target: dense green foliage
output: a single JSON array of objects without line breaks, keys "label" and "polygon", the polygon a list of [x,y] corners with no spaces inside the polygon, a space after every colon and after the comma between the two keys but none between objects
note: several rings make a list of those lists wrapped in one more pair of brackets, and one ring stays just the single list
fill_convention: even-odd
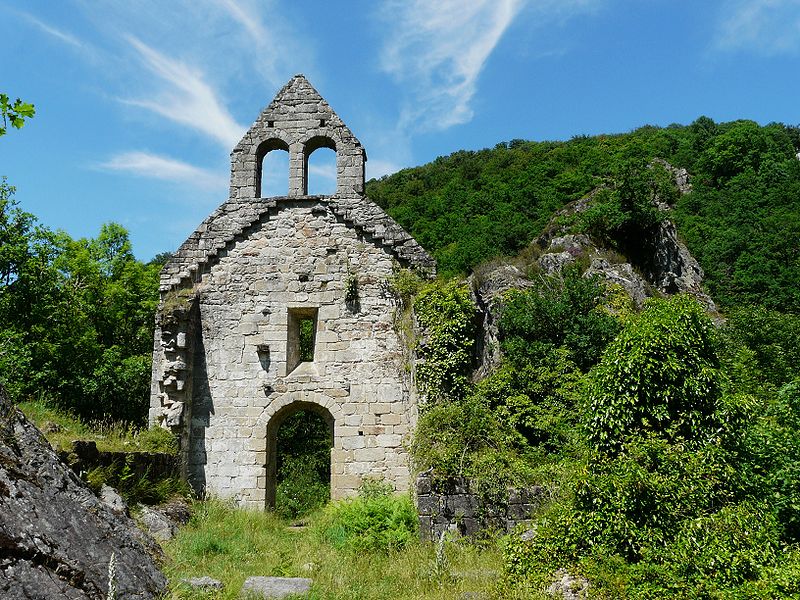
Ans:
[{"label": "dense green foliage", "polygon": [[[790,383],[776,393],[773,387],[761,388],[757,397],[736,393],[744,385],[752,388],[753,372],[725,380],[720,355],[721,343],[700,307],[687,297],[651,301],[604,352],[602,360],[587,376],[586,400],[581,406],[587,443],[583,467],[574,479],[567,482],[562,496],[546,507],[537,520],[537,533],[529,542],[510,537],[506,553],[508,575],[525,578],[531,585],[540,585],[554,569],[567,565],[589,576],[607,597],[732,597],[787,597],[800,591],[792,573],[797,573],[797,553],[785,545],[797,543],[800,506],[796,490],[800,489],[798,383]],[[739,356],[745,348],[737,346]]]},{"label": "dense green foliage", "polygon": [[414,302],[414,309],[418,322],[426,332],[426,338],[419,343],[418,353],[424,360],[418,367],[420,389],[432,400],[461,397],[466,388],[473,363],[472,349],[475,343],[476,311],[468,287],[453,280],[447,283],[438,282],[428,285],[420,291]]},{"label": "dense green foliage", "polygon": [[330,498],[331,459],[330,452],[333,444],[332,433],[329,426],[320,415],[309,411],[300,411],[288,417],[281,425],[278,431],[277,448],[277,473],[276,510],[282,516],[293,518],[305,515],[325,504]]},{"label": "dense green foliage", "polygon": [[[581,278],[577,271],[571,270],[564,277],[539,278],[533,288],[511,291],[505,295],[499,325],[504,360],[500,366],[477,384],[469,385],[465,374],[462,386],[448,395],[434,397],[422,412],[411,448],[416,466],[420,470],[432,468],[436,477],[467,476],[489,497],[502,497],[507,485],[518,485],[535,480],[542,482],[548,467],[575,453],[577,418],[576,406],[583,376],[581,365],[588,369],[611,340],[620,325],[603,308],[604,292],[596,280]],[[448,313],[437,311],[436,327],[448,331],[471,310]],[[422,293],[414,301],[415,310],[428,301]],[[421,385],[427,372],[417,370]]]},{"label": "dense green foliage", "polygon": [[[540,233],[556,210],[598,188],[606,187],[605,196],[587,216],[586,228],[597,233],[635,231],[658,218],[647,202],[655,193],[665,202],[675,198],[675,192],[667,183],[661,168],[648,168],[654,158],[662,158],[692,174],[693,192],[678,198],[674,213],[680,233],[704,269],[712,296],[726,309],[742,303],[762,304],[774,309],[797,312],[800,306],[800,163],[794,155],[800,147],[800,130],[776,123],[761,127],[749,120],[718,124],[703,116],[689,126],[644,127],[627,134],[575,138],[566,142],[531,142],[516,140],[476,152],[462,151],[369,183],[366,192],[433,253],[443,274],[464,273],[492,256],[516,254]],[[614,239],[631,240],[629,234]]]},{"label": "dense green foliage", "polygon": [[590,441],[598,452],[613,453],[624,444],[628,436],[653,431],[671,441],[686,442],[720,435],[724,420],[720,412],[719,361],[717,357],[712,323],[696,300],[686,296],[678,296],[670,300],[651,300],[641,315],[622,332],[607,349],[600,364],[592,371],[585,412],[589,419],[587,429]]},{"label": "dense green foliage", "polygon": [[393,495],[391,485],[378,481],[365,480],[360,489],[358,497],[333,504],[327,507],[319,525],[322,537],[336,548],[355,551],[388,552],[399,550],[414,541],[417,533],[417,521],[416,512],[410,497]]},{"label": "dense green foliage", "polygon": [[578,272],[571,270],[563,277],[538,278],[537,286],[531,289],[509,291],[504,300],[499,327],[504,354],[518,367],[537,359],[555,348],[562,347],[568,352],[568,356],[581,370],[586,371],[597,362],[604,348],[615,336],[619,328],[618,321],[605,310],[602,303],[604,291],[595,279],[582,278]]},{"label": "dense green foliage", "polygon": [[0,185],[0,347],[0,380],[16,398],[42,397],[87,419],[109,418],[143,422],[148,404],[154,313],[158,300],[157,281],[160,265],[143,263],[134,259],[127,231],[117,224],[104,224],[97,238],[74,240],[64,232],[51,230],[38,224],[33,216],[21,210],[14,197],[14,189],[3,181]]}]

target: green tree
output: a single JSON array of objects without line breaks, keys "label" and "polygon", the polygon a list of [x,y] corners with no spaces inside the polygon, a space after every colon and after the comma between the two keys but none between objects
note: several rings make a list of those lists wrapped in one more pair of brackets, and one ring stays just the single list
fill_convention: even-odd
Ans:
[{"label": "green tree", "polygon": [[697,301],[688,296],[679,295],[669,299],[651,299],[643,311],[606,349],[600,362],[590,375],[590,384],[586,409],[588,437],[598,452],[614,454],[619,451],[628,437],[650,431],[671,440],[705,443],[719,434],[722,424],[721,383],[719,369],[718,344],[713,324]]},{"label": "green tree", "polygon": [[2,120],[0,127],[0,136],[6,135],[9,124],[16,129],[20,129],[24,126],[25,120],[33,117],[35,113],[35,109],[33,104],[27,103],[18,98],[12,102],[7,94],[0,93],[0,116]]}]

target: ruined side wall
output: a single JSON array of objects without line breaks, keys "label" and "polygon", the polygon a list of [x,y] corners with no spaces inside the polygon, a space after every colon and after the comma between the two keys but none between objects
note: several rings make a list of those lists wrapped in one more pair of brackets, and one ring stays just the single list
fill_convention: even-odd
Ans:
[{"label": "ruined side wall", "polygon": [[[414,424],[417,402],[404,375],[403,348],[392,324],[393,304],[385,282],[392,275],[393,260],[389,252],[346,225],[326,204],[308,199],[281,202],[246,239],[226,251],[198,284],[199,330],[193,339],[191,429],[188,463],[189,479],[198,487],[219,496],[237,498],[242,505],[263,508],[265,500],[267,450],[266,425],[277,410],[295,401],[312,402],[325,407],[335,419],[332,455],[332,495],[336,498],[354,493],[364,475],[383,477],[400,490],[408,489],[410,476],[402,440]],[[287,312],[290,307],[318,307],[318,319],[314,363],[305,363],[287,375]],[[356,307],[345,302],[345,285],[352,273],[358,278],[359,301]]]}]

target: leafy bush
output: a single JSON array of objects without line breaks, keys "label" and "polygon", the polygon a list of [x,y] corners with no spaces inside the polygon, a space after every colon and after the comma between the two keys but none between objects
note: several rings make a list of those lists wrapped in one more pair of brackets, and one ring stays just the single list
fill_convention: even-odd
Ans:
[{"label": "leafy bush", "polygon": [[570,358],[570,353],[564,348],[544,349],[538,360],[519,365],[504,362],[499,368],[477,384],[471,394],[485,403],[492,410],[492,418],[507,428],[513,428],[519,435],[517,443],[539,448],[548,453],[558,453],[571,444],[575,436],[578,419],[575,406],[578,391],[582,384],[582,375]]},{"label": "leafy bush", "polygon": [[286,518],[295,518],[303,516],[324,505],[330,498],[330,485],[328,481],[321,480],[318,471],[313,463],[304,458],[288,457],[283,463],[276,491],[276,512]]},{"label": "leafy bush", "polygon": [[475,476],[472,462],[478,452],[488,448],[498,449],[512,447],[519,435],[504,422],[496,418],[487,403],[477,395],[472,395],[463,400],[441,403],[428,407],[420,417],[411,446],[415,469],[421,471],[433,468],[435,476],[444,478],[454,476]]},{"label": "leafy bush", "polygon": [[768,501],[778,517],[782,535],[785,539],[794,543],[800,542],[800,378],[785,386],[760,407],[760,414],[755,416],[750,427],[745,430],[741,449],[743,454],[741,467],[744,480],[748,483],[751,493]]},{"label": "leafy bush", "polygon": [[619,455],[609,459],[591,460],[586,475],[576,486],[574,503],[575,521],[567,535],[576,549],[586,551],[593,546],[635,561],[640,559],[648,550],[660,547],[674,535],[675,529],[683,520],[730,501],[734,495],[730,485],[736,474],[727,451],[714,445],[708,445],[696,451],[683,445],[670,443],[650,433],[629,440]]},{"label": "leafy bush", "polygon": [[373,484],[368,484],[360,490],[358,497],[333,503],[327,507],[319,523],[319,531],[324,539],[338,549],[345,549],[357,552],[379,552],[386,553],[404,548],[416,539],[418,526],[416,510],[409,496],[392,495],[391,488]]},{"label": "leafy bush", "polygon": [[412,300],[423,287],[423,281],[417,273],[409,269],[404,268],[396,271],[389,281],[390,286],[400,300],[403,306],[410,306]]},{"label": "leafy bush", "polygon": [[723,427],[719,362],[716,337],[712,323],[696,300],[687,296],[676,296],[669,299],[655,299],[648,301],[642,313],[608,346],[601,361],[591,373],[586,407],[583,411],[586,417],[589,440],[599,452],[612,453],[618,451],[627,437],[642,431],[656,431],[670,439],[705,443],[718,436]]},{"label": "leafy bush", "polygon": [[788,314],[758,306],[741,306],[730,312],[728,318],[727,330],[733,339],[751,350],[759,375],[771,384],[779,386],[800,375],[800,315]]},{"label": "leafy bush", "polygon": [[277,436],[277,473],[276,510],[280,515],[289,518],[294,518],[302,516],[325,504],[330,498],[331,461],[330,454],[333,441],[331,427],[321,415],[310,411],[299,411],[286,418],[279,428]]},{"label": "leafy bush", "polygon": [[684,521],[673,543],[667,547],[661,560],[671,565],[677,576],[697,591],[705,587],[729,586],[758,578],[762,569],[777,562],[779,549],[778,525],[774,514],[767,506],[747,502],[725,506],[715,513]]},{"label": "leafy bush", "polygon": [[657,207],[657,202],[670,205],[677,199],[678,193],[671,174],[660,164],[639,157],[627,160],[618,166],[614,174],[615,184],[613,189],[609,188],[603,189],[594,195],[593,201],[579,217],[579,228],[601,242],[610,247],[616,247],[630,253],[635,259],[641,247],[641,243],[653,227],[665,219],[667,215]]}]

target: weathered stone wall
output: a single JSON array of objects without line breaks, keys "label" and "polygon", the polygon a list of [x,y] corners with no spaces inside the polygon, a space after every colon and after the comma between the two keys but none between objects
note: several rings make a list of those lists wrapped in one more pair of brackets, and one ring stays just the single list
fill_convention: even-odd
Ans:
[{"label": "weathered stone wall", "polygon": [[[340,497],[355,491],[364,475],[383,477],[399,490],[408,489],[409,472],[402,440],[414,423],[416,401],[403,374],[403,350],[392,323],[393,301],[386,284],[393,271],[393,256],[359,234],[316,199],[280,202],[260,228],[228,251],[196,285],[201,330],[195,334],[188,475],[195,486],[221,496],[234,496],[244,505],[263,508],[266,494],[267,424],[279,410],[297,401],[323,406],[334,418],[334,446],[332,452],[332,493]],[[288,310],[301,307],[318,309],[314,360],[287,374]],[[345,286],[349,277],[357,277],[359,298],[356,306],[345,302]]]},{"label": "weathered stone wall", "polygon": [[98,450],[95,442],[91,440],[74,440],[70,450],[58,450],[58,456],[64,463],[69,465],[76,473],[87,472],[97,467],[109,467],[116,464],[120,469],[124,466],[136,477],[147,476],[151,481],[180,476],[180,466],[178,457],[167,453],[138,451],[131,452],[113,451],[102,451]]},{"label": "weathered stone wall", "polygon": [[462,478],[457,478],[443,482],[435,482],[428,471],[418,475],[416,483],[416,499],[419,516],[420,536],[422,540],[435,541],[446,531],[456,531],[463,535],[471,536],[484,530],[510,531],[529,520],[533,511],[538,507],[542,500],[544,492],[538,485],[527,489],[509,489],[506,501],[486,504],[477,494],[471,492],[469,480]]}]

